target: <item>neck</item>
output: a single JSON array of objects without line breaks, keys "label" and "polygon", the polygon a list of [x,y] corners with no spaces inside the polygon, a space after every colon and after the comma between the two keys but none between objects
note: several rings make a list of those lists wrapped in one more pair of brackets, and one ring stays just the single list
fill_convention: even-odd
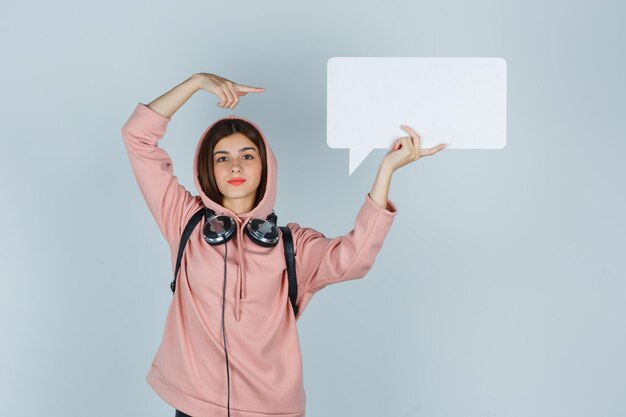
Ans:
[{"label": "neck", "polygon": [[223,196],[223,200],[222,205],[230,210],[237,215],[251,211],[254,207],[254,194],[252,197],[240,198],[231,199],[227,197]]}]

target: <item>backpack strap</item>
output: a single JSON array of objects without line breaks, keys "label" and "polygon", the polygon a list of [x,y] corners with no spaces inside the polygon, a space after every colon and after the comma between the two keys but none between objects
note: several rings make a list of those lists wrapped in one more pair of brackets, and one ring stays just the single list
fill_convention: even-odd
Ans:
[{"label": "backpack strap", "polygon": [[176,279],[180,266],[183,252],[187,242],[191,233],[198,223],[202,217],[204,213],[204,207],[195,213],[190,220],[186,226],[182,235],[181,240],[179,247],[174,278],[170,285],[173,294],[175,291]]},{"label": "backpack strap", "polygon": [[297,282],[295,262],[294,247],[293,241],[290,229],[286,226],[281,226],[282,235],[283,239],[285,256],[289,282],[289,296],[295,316],[298,312],[298,306],[296,305],[297,295]]},{"label": "backpack strap", "polygon": [[[289,289],[289,297],[295,316],[298,312],[298,306],[296,305],[297,295],[297,281],[295,261],[294,247],[292,235],[290,229],[286,226],[279,226],[282,232],[285,257],[288,275]],[[189,221],[185,228],[180,241],[175,270],[174,279],[170,285],[172,293],[175,293],[176,280],[181,263],[182,255],[189,237],[201,219],[204,213],[204,207],[195,213]]]}]

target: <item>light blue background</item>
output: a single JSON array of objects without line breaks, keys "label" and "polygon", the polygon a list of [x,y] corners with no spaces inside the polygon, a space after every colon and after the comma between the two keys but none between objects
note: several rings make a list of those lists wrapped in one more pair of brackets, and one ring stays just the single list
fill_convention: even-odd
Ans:
[{"label": "light blue background", "polygon": [[195,72],[211,72],[244,84],[266,87],[266,93],[245,95],[233,112],[216,107],[217,97],[201,91],[175,114],[161,145],[173,157],[175,174],[193,193],[192,159],[198,137],[209,123],[231,112],[256,121],[268,136],[279,162],[278,217],[280,224],[295,221],[334,237],[349,231],[386,151],[376,149],[350,178],[347,174],[348,150],[332,150],[326,146],[326,61],[332,56],[502,56],[508,63],[507,148],[493,151],[444,150],[395,172],[389,194],[399,213],[371,272],[364,279],[330,286],[318,293],[299,322],[307,397],[307,417],[626,416],[626,292],[624,259],[626,151],[623,122],[625,83],[623,7],[618,1],[552,2],[451,1],[433,2],[286,1],[190,2],[22,2],[3,0],[0,16],[2,177],[0,267],[2,294],[0,304],[0,401],[3,416],[173,416],[175,410],[157,396],[144,380],[161,338],[172,278],[168,247],[148,211],[130,168],[119,130],[138,102],[148,103]]}]

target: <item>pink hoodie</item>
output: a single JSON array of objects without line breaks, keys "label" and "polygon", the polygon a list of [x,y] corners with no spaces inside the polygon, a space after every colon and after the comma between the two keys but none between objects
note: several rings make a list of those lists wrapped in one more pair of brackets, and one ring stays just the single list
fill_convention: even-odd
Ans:
[{"label": "pink hoodie", "polygon": [[[169,155],[156,144],[163,136],[170,119],[139,103],[121,130],[133,172],[143,196],[161,232],[170,246],[173,276],[180,239],[185,226],[195,212],[205,206],[234,218],[237,226],[236,236],[228,242],[225,324],[230,382],[230,411],[232,417],[301,417],[305,415],[306,397],[303,382],[302,362],[296,322],[315,293],[330,284],[364,277],[372,266],[397,213],[396,205],[390,199],[386,209],[377,205],[368,194],[356,217],[354,228],[344,236],[328,238],[316,230],[288,222],[294,241],[298,287],[298,315],[294,316],[288,295],[288,281],[282,240],[272,248],[259,246],[245,235],[243,227],[250,218],[265,219],[273,210],[276,198],[277,162],[267,140],[263,137],[267,152],[267,182],[265,195],[252,211],[238,215],[208,198],[201,189],[197,174],[197,161],[201,140],[212,125],[201,135],[196,148],[193,168],[195,185],[200,195],[194,196],[177,182]],[[224,279],[224,244],[212,246],[203,240],[201,223],[193,230],[184,252],[174,294],[167,315],[162,340],[146,379],[159,396],[173,407],[194,417],[212,417],[227,416],[228,393],[226,363],[222,330],[222,295]],[[169,288],[167,281],[162,283],[164,290]]]}]

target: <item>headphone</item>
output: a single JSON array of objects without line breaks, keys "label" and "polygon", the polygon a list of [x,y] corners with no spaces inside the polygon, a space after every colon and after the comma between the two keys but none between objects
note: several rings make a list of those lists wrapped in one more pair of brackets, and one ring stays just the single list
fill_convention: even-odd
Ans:
[{"label": "headphone", "polygon": [[[203,229],[203,236],[205,241],[212,246],[225,244],[224,265],[224,278],[222,304],[222,326],[226,363],[228,391],[228,416],[230,417],[230,382],[228,358],[224,320],[226,277],[227,242],[233,237],[236,227],[235,221],[229,216],[224,214],[218,216],[211,208],[205,208],[204,212],[205,222]],[[264,247],[274,247],[279,241],[280,234],[277,225],[277,217],[273,211],[265,220],[256,218],[250,219],[244,227],[247,236],[255,243]]]},{"label": "headphone", "polygon": [[[216,215],[214,211],[209,208],[205,208],[205,224],[203,228],[203,236],[206,242],[212,245],[217,245],[228,242],[233,236],[235,231],[235,222],[229,215]],[[252,241],[261,246],[266,247],[275,247],[279,240],[279,231],[277,225],[277,217],[273,211],[265,220],[256,218],[252,219],[244,226],[246,234]]]}]

